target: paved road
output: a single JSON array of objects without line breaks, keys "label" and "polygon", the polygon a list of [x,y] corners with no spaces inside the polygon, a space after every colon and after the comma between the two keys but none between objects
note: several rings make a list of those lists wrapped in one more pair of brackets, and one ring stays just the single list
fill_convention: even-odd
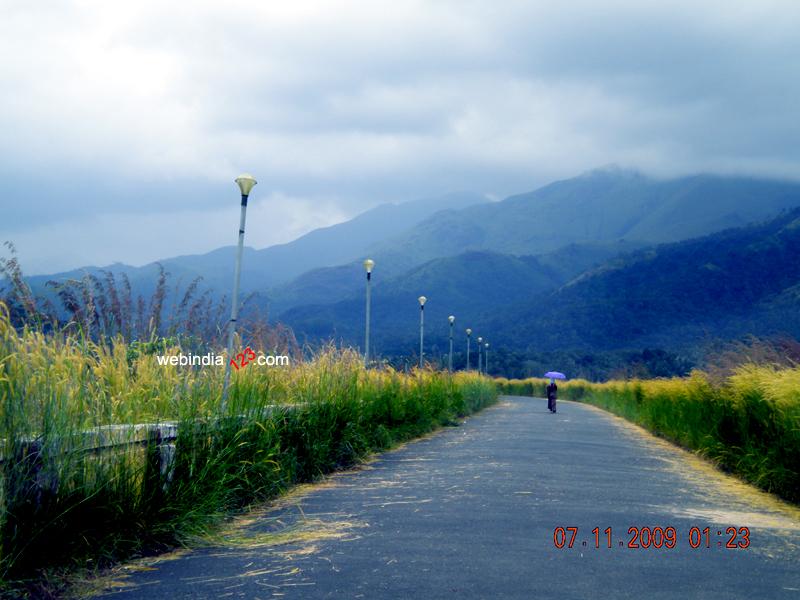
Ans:
[{"label": "paved road", "polygon": [[[707,467],[701,461],[595,408],[560,400],[558,415],[549,414],[542,399],[504,397],[500,403],[467,421],[383,455],[361,469],[333,476],[320,486],[303,486],[277,505],[238,523],[215,545],[119,568],[104,597],[130,600],[160,598],[364,598],[368,599],[623,598],[800,598],[800,512]],[[678,545],[673,549],[628,549],[629,527],[675,527]],[[750,527],[749,549],[725,549],[727,526]],[[556,549],[552,535],[556,527],[579,527],[574,548]],[[690,548],[689,537],[691,527],[710,528],[710,547]],[[613,547],[596,547],[591,529],[612,527]]]}]

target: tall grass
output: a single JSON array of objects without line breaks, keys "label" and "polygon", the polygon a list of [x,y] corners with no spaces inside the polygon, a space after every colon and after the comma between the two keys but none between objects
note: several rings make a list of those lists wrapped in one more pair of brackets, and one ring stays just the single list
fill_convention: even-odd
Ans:
[{"label": "tall grass", "polygon": [[[407,375],[391,370],[364,370],[361,357],[352,351],[327,348],[308,361],[271,369],[254,364],[234,373],[225,412],[219,412],[224,367],[159,366],[151,353],[117,338],[113,343],[93,342],[85,336],[13,328],[7,308],[0,302],[0,449],[3,455],[0,506],[0,581],[20,580],[66,564],[96,565],[181,542],[201,531],[222,514],[277,495],[291,485],[356,462],[370,452],[380,450],[482,408],[496,399],[496,388],[488,379],[462,372],[452,376],[424,369]],[[99,452],[89,449],[112,424],[176,422],[177,430],[173,459],[166,461],[157,439]],[[170,356],[181,348],[163,342],[157,350]]]},{"label": "tall grass", "polygon": [[[173,285],[172,275],[158,263],[158,274],[152,282],[152,292],[149,298],[135,292],[126,274],[101,269],[97,274],[86,272],[79,279],[51,280],[35,294],[28,284],[14,246],[10,241],[3,244],[9,256],[0,256],[0,302],[6,303],[11,323],[18,329],[32,325],[45,332],[68,330],[85,339],[110,345],[123,341],[130,344],[133,352],[150,349],[166,340],[196,352],[205,352],[223,345],[230,306],[227,298],[202,285],[202,277],[197,277],[184,286],[179,278]],[[268,324],[258,305],[258,293],[250,293],[241,301],[237,329],[244,334],[252,348],[286,349],[293,354],[299,354],[300,349],[291,329],[279,323]],[[149,283],[139,281],[137,289],[150,289]]]},{"label": "tall grass", "polygon": [[[620,381],[593,383],[581,380],[569,381],[559,385],[559,397],[590,403],[632,421],[682,446],[697,451],[726,470],[735,473],[763,489],[794,502],[800,502],[800,367],[782,367],[751,364],[738,365],[726,378],[712,378],[696,370],[687,378]],[[499,380],[497,384],[501,393],[542,396],[546,383],[544,379]]]}]

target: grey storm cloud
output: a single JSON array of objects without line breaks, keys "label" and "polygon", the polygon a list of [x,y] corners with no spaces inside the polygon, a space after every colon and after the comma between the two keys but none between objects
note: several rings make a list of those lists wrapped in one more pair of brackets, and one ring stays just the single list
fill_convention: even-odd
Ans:
[{"label": "grey storm cloud", "polygon": [[[613,162],[663,176],[706,171],[800,179],[800,78],[796,77],[800,48],[800,5],[793,0],[749,2],[645,2],[629,0],[554,2],[429,1],[161,2],[154,0],[130,3],[9,0],[0,29],[0,237],[17,241],[37,272],[120,259],[137,265],[166,255],[200,252],[234,241],[216,225],[236,210],[232,179],[243,169],[258,175],[264,219],[248,242],[256,246],[285,241],[313,227],[338,221],[376,204],[468,189],[499,197]],[[169,235],[191,219],[186,240]],[[144,244],[137,226],[153,233]]]}]

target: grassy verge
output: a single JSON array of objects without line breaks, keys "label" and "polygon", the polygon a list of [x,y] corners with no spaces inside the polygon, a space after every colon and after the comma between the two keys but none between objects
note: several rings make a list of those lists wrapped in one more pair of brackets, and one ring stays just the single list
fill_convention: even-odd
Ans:
[{"label": "grassy verge", "polygon": [[[424,433],[494,402],[498,392],[489,379],[462,373],[453,376],[426,370],[406,375],[390,370],[366,371],[355,352],[328,350],[307,361],[284,367],[250,366],[234,374],[226,409],[220,410],[223,367],[158,366],[156,358],[120,341],[102,346],[73,335],[14,330],[0,303],[0,450],[3,456],[0,507],[0,585],[19,594],[38,593],[43,580],[62,569],[100,567],[133,555],[166,548],[204,531],[223,515],[279,494],[292,485],[353,464],[368,454]],[[156,440],[98,452],[87,449],[86,433],[122,423],[160,423],[175,422],[178,434],[169,461],[165,461]],[[178,353],[179,349],[167,347],[164,354]]]},{"label": "grassy verge", "polygon": [[[728,471],[736,474],[763,489],[796,503],[800,502],[800,367],[786,368],[749,364],[740,367],[725,379],[713,381],[705,374],[697,371],[685,378],[620,381],[593,383],[581,380],[569,381],[559,385],[559,397],[589,403],[614,413],[682,446],[696,451]],[[543,396],[547,380],[529,379],[525,380],[498,380],[498,389],[506,394]]]}]

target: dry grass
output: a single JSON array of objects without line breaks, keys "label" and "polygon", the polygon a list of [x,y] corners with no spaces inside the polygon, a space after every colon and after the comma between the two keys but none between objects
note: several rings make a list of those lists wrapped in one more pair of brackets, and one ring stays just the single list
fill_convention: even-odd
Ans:
[{"label": "dry grass", "polygon": [[[364,370],[360,356],[352,350],[325,349],[308,360],[273,368],[253,365],[234,373],[224,413],[220,406],[224,367],[159,366],[154,356],[118,338],[109,344],[68,332],[47,333],[35,328],[14,329],[8,309],[0,302],[0,436],[3,456],[18,458],[3,462],[4,494],[0,515],[3,543],[0,553],[0,579],[46,576],[42,569],[58,569],[67,564],[107,565],[132,554],[163,549],[203,534],[220,517],[255,502],[275,498],[293,485],[358,462],[370,453],[428,432],[495,401],[497,392],[490,380],[471,374],[449,375],[425,369],[407,375],[391,370]],[[177,422],[176,450],[168,476],[149,465],[154,449],[138,446],[100,454],[79,452],[87,430],[122,423],[159,423]],[[162,339],[158,351],[170,355],[180,352],[180,347]],[[267,538],[312,535],[303,527]],[[330,536],[342,526],[324,529]],[[291,410],[273,409],[290,404]]]}]

